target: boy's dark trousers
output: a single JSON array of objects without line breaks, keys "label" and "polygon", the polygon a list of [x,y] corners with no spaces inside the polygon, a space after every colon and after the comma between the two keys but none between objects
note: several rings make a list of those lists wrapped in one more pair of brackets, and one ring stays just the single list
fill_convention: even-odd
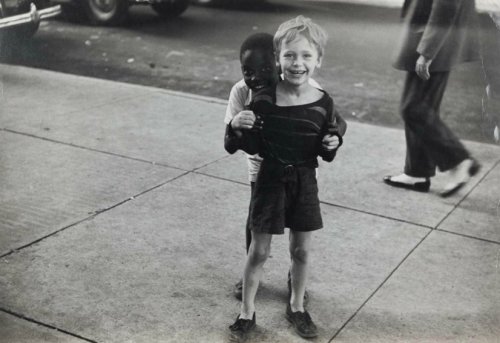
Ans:
[{"label": "boy's dark trousers", "polygon": [[430,80],[424,81],[414,72],[408,72],[403,92],[401,104],[401,113],[405,123],[406,148],[405,174],[415,177],[430,177],[435,175],[436,165],[442,172],[451,169],[467,158],[469,154],[459,140],[440,118],[440,107],[449,76],[449,72],[431,72]]}]

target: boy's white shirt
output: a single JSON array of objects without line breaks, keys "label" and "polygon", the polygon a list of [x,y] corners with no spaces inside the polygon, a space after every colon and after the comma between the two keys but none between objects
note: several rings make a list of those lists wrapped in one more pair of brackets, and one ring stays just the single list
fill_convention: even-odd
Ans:
[{"label": "boy's white shirt", "polygon": [[[249,105],[252,98],[252,91],[246,84],[242,78],[232,87],[229,98],[224,121],[225,125],[229,125],[231,121],[237,114],[245,109],[245,107]],[[253,155],[247,154],[247,163],[250,182],[255,182],[263,158],[257,154]],[[322,89],[322,88],[314,79],[310,78],[308,83],[315,88]]]}]

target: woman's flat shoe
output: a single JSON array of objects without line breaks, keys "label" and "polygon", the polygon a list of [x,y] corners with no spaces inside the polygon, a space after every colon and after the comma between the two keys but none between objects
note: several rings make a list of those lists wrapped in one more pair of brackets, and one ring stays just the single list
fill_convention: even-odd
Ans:
[{"label": "woman's flat shoe", "polygon": [[428,178],[427,177],[425,181],[420,182],[408,183],[396,181],[392,180],[392,176],[385,176],[383,179],[384,182],[389,185],[394,187],[412,190],[420,192],[428,192],[430,188],[430,179]]},{"label": "woman's flat shoe", "polygon": [[469,176],[465,179],[460,180],[447,185],[443,191],[440,194],[441,197],[448,197],[456,193],[469,181],[471,177],[475,176],[479,171],[481,167],[481,166],[475,159],[471,159],[471,163],[467,170],[467,175]]}]

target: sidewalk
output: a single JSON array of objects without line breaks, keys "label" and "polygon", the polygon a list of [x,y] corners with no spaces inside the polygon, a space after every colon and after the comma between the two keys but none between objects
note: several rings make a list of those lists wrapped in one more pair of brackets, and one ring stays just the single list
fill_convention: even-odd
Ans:
[{"label": "sidewalk", "polygon": [[[387,7],[391,7],[398,8],[403,6],[404,0],[300,0],[303,1],[307,1],[330,2],[336,2],[352,4],[367,5],[374,6]],[[500,11],[500,3],[496,0],[476,0],[476,7],[480,12],[485,11]]]},{"label": "sidewalk", "polygon": [[[232,285],[239,279],[244,260],[244,226],[249,197],[244,156],[240,153],[230,156],[223,150],[223,117],[226,101],[151,88],[0,64],[0,278],[0,343],[51,342],[227,342],[227,327],[236,319],[240,303],[232,297]],[[428,195],[384,187],[381,176],[400,170],[404,152],[404,133],[398,130],[350,122],[345,143],[333,164],[322,164],[318,173],[325,227],[314,236],[315,251],[308,289],[312,296],[308,307],[320,329],[320,342],[500,342],[500,276],[497,259],[500,249],[500,155],[498,146],[469,142],[465,143],[484,168],[457,196],[444,200],[436,195],[443,182],[438,176]],[[249,342],[305,342],[293,332],[284,316],[286,299],[287,236],[276,237],[257,298],[257,330]]]},{"label": "sidewalk", "polygon": [[404,0],[300,0],[303,1],[307,1],[328,2],[336,2],[352,4],[367,5],[373,6],[388,7],[393,7],[395,8],[402,7]]}]

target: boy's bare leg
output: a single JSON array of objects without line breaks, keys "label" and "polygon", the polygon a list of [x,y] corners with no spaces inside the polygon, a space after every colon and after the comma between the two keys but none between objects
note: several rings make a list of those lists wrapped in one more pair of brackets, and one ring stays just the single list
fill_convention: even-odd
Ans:
[{"label": "boy's bare leg", "polygon": [[252,241],[248,253],[243,278],[243,292],[240,318],[245,319],[251,319],[255,311],[255,297],[261,277],[264,265],[269,255],[272,236],[271,234],[259,233],[252,232]]},{"label": "boy's bare leg", "polygon": [[[292,289],[291,284],[291,268],[290,270],[289,268],[287,277],[288,277],[287,281],[288,291],[288,300],[292,299],[291,298]],[[309,294],[306,287],[304,294],[304,306],[306,306],[309,300]],[[289,246],[291,243],[291,236],[293,231],[291,230],[289,230]]]},{"label": "boy's bare leg", "polygon": [[[246,251],[247,255],[249,250],[252,238],[252,233],[250,228],[251,212],[252,204],[250,201],[249,209],[249,213],[247,219],[245,231]],[[235,285],[233,291],[234,295],[237,299],[241,301],[242,299],[242,295],[243,279],[240,279]],[[255,182],[251,181],[253,182],[250,182],[251,190],[251,199],[253,198],[253,194],[255,187]]]},{"label": "boy's bare leg", "polygon": [[290,269],[291,273],[291,280],[292,292],[290,301],[290,305],[293,312],[299,311],[304,313],[304,296],[308,271],[308,262],[311,242],[312,240],[312,232],[299,232],[290,230],[290,252],[292,264]]},{"label": "boy's bare leg", "polygon": [[[243,284],[243,280],[242,278],[234,285],[234,289],[233,291],[234,295],[237,299],[241,301],[242,300]],[[249,228],[249,222],[248,224],[249,219],[247,219],[247,224],[245,229],[246,247],[246,253],[248,254],[250,247],[252,239],[252,232]]]},{"label": "boy's bare leg", "polygon": [[290,250],[292,262],[291,270],[292,292],[290,302],[287,306],[286,313],[286,318],[293,326],[295,330],[301,337],[308,338],[312,338],[318,336],[318,330],[311,317],[304,307],[304,296],[308,271],[309,257],[310,248],[312,237],[312,232],[302,232],[292,231],[290,242]]}]

